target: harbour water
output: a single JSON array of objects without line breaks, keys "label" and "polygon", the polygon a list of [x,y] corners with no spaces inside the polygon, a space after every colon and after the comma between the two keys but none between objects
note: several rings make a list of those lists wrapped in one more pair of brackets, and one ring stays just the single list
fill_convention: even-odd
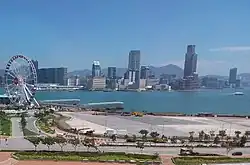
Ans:
[{"label": "harbour water", "polygon": [[[237,96],[233,95],[234,90],[230,89],[224,89],[222,90],[211,90],[192,92],[179,92],[175,91],[169,92],[95,92],[81,91],[69,92],[65,91],[49,92],[50,91],[37,92],[36,97],[39,100],[67,99],[71,99],[75,98],[80,99],[82,104],[87,103],[93,102],[116,101],[120,101],[124,102],[125,110],[129,111],[134,110],[138,111],[159,112],[179,112],[183,113],[192,114],[200,112],[208,112],[230,114],[250,114],[250,89],[241,90],[245,94],[242,96]],[[1,88],[0,93],[1,94],[5,93]]]}]

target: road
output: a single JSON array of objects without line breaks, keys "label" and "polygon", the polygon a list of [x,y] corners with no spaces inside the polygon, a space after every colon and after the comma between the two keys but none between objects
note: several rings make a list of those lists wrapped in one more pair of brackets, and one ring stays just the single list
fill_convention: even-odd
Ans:
[{"label": "road", "polygon": [[[21,137],[17,137],[15,138],[11,138],[8,140],[8,144],[7,146],[4,141],[3,139],[0,145],[0,149],[5,150],[33,150],[34,146],[29,142]],[[157,152],[160,154],[167,155],[176,155],[179,153],[180,149],[179,147],[173,148],[175,147],[145,147],[143,151],[142,152],[144,153],[148,153],[153,154]],[[138,148],[134,147],[110,147],[104,146],[106,147],[98,147],[101,151],[108,152],[140,152],[142,151]],[[194,151],[196,152],[205,153],[209,153],[226,154],[226,149],[224,148],[195,148]],[[250,155],[250,151],[249,148],[236,148],[231,152],[240,151],[244,154]],[[66,151],[72,151],[75,149],[70,144],[64,147],[65,152]],[[40,150],[47,150],[47,146],[40,144],[37,149]],[[60,147],[56,144],[52,146],[51,145],[51,150],[60,150]],[[83,146],[79,146],[77,150],[80,151],[87,151],[87,148]],[[95,151],[92,149],[90,149],[90,151]]]}]

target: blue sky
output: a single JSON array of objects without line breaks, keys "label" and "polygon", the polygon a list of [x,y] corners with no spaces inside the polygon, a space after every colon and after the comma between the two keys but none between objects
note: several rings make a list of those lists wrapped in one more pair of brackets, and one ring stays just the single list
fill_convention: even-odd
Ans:
[{"label": "blue sky", "polygon": [[102,67],[114,66],[121,67],[127,67],[128,53],[131,49],[141,49],[142,64],[153,65],[159,66],[171,63],[176,64],[182,67],[187,44],[196,44],[198,56],[198,71],[201,75],[208,74],[218,74],[227,75],[229,67],[238,67],[240,72],[250,72],[250,0],[244,0],[168,0],[53,0],[1,0],[0,5],[0,67],[3,68],[10,57],[18,53],[22,53],[30,58],[37,59],[41,67],[53,67],[66,66],[70,70],[90,68],[93,60],[100,60]]}]

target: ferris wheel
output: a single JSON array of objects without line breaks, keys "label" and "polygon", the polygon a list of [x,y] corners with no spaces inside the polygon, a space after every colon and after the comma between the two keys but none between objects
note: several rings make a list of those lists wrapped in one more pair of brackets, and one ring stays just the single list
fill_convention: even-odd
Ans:
[{"label": "ferris wheel", "polygon": [[40,106],[34,97],[36,91],[37,77],[36,69],[32,61],[25,56],[19,54],[12,57],[7,64],[5,71],[5,91],[9,98],[12,104],[22,106],[33,105]]}]

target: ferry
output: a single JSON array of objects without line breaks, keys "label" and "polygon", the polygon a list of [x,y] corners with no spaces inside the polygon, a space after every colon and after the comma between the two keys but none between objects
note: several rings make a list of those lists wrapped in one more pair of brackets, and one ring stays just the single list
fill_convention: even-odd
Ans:
[{"label": "ferry", "polygon": [[235,92],[234,95],[244,95],[244,93],[242,92]]}]

